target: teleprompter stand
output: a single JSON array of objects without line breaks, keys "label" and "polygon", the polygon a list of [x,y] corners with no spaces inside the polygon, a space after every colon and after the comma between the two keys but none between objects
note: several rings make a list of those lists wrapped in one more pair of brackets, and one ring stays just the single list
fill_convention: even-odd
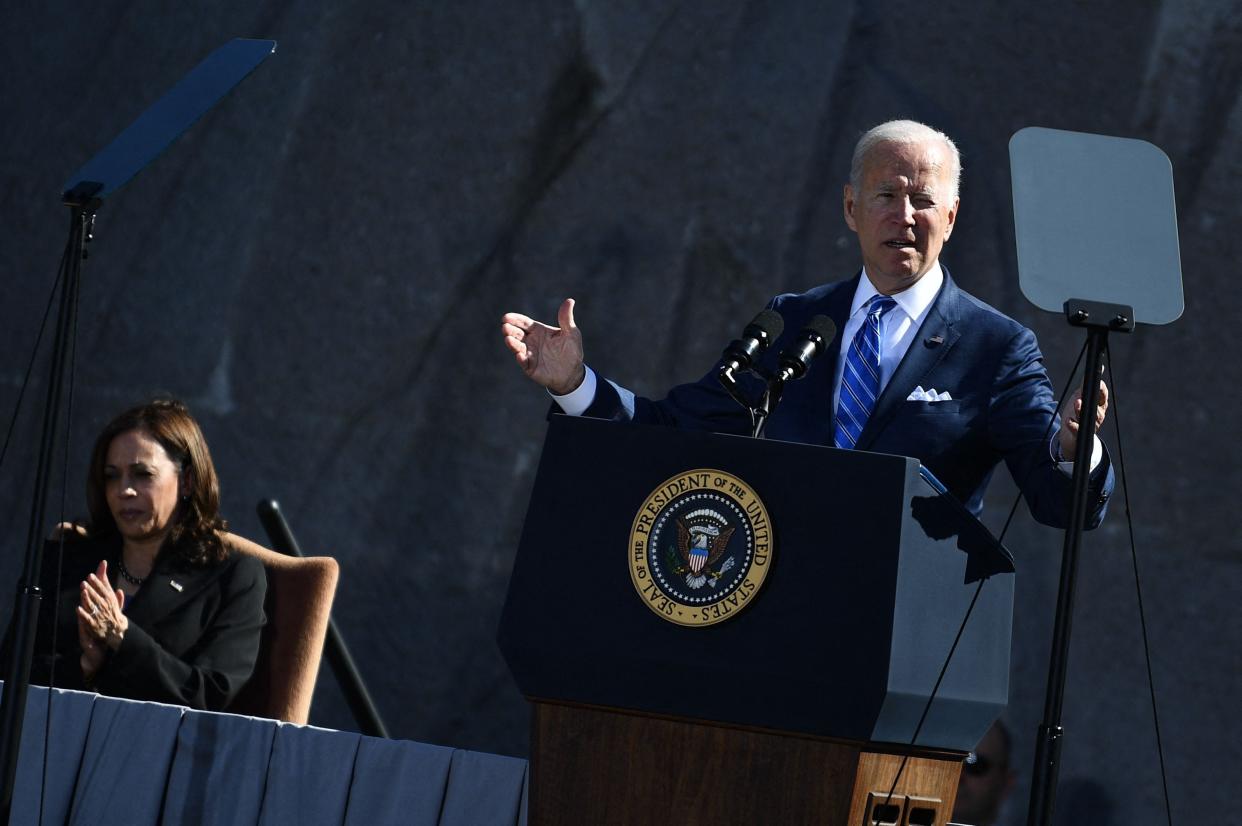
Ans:
[{"label": "teleprompter stand", "polygon": [[1086,365],[1081,395],[1083,402],[1075,453],[1069,524],[1065,532],[1044,711],[1038,733],[1028,821],[1029,825],[1048,826],[1051,822],[1063,739],[1062,716],[1079,552],[1088,509],[1088,489],[1091,472],[1091,459],[1096,432],[1095,401],[1099,394],[1108,334],[1112,331],[1130,333],[1135,328],[1131,307],[1073,299],[1064,303],[1068,323],[1087,330]]},{"label": "teleprompter stand", "polygon": [[101,187],[97,184],[87,184],[65,193],[65,202],[70,208],[69,238],[64,262],[59,277],[59,301],[36,470],[24,568],[19,584],[13,615],[13,643],[6,671],[8,676],[0,703],[0,776],[0,819],[7,824],[10,812],[41,597],[39,585],[42,566],[43,534],[47,527],[46,509],[55,452],[68,353],[73,344],[82,262],[87,254],[86,245],[90,241],[95,212],[102,202],[93,194]]},{"label": "teleprompter stand", "polygon": [[[556,415],[550,423],[499,628],[499,644],[520,689],[532,704],[530,822],[548,826],[591,824],[909,823],[942,826],[950,819],[962,760],[1007,703],[1013,591],[1012,562],[991,535],[963,509],[945,501],[920,474],[917,461],[903,457]],[[706,467],[742,480],[767,507],[773,538],[771,566],[758,594],[732,616],[712,626],[671,623],[649,607],[630,576],[630,533],[645,499],[672,477]],[[910,744],[958,629],[963,635],[916,740]],[[972,620],[960,623],[977,593]]]},{"label": "teleprompter stand", "polygon": [[[1064,732],[1061,725],[1078,557],[1088,508],[1087,493],[1096,426],[1094,411],[1099,392],[1109,331],[1132,333],[1136,322],[1165,325],[1179,318],[1184,308],[1171,162],[1160,149],[1145,141],[1028,126],[1009,140],[1020,289],[1033,304],[1050,312],[1064,312],[1070,324],[1087,330],[1086,363],[1082,391],[1082,413],[1075,451],[1071,509],[1064,544],[1044,712],[1038,733],[1027,826],[1051,826]],[[1101,198],[1117,208],[1099,210]]]},{"label": "teleprompter stand", "polygon": [[62,196],[70,211],[70,234],[58,282],[59,306],[49,369],[25,558],[13,616],[13,641],[0,708],[0,824],[9,824],[41,597],[39,585],[42,568],[43,536],[48,529],[46,507],[60,425],[66,375],[71,372],[82,262],[86,257],[95,217],[103,199],[137,174],[275,50],[275,41],[236,39],[212,52],[69,180]]}]

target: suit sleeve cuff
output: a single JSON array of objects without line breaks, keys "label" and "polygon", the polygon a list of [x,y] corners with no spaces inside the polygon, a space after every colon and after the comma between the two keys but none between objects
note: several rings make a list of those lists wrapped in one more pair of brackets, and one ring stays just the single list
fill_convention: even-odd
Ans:
[{"label": "suit sleeve cuff", "polygon": [[[1074,462],[1064,460],[1059,441],[1059,433],[1053,435],[1050,447],[1053,459],[1060,471],[1067,476],[1073,476]],[[1093,443],[1090,466],[1092,473],[1096,470],[1103,458],[1103,446],[1098,436],[1093,436]]]},{"label": "suit sleeve cuff", "polygon": [[549,394],[565,414],[572,416],[581,416],[590,406],[595,398],[597,386],[597,376],[589,366],[585,366],[585,376],[579,387],[565,395],[557,395],[548,390]]}]

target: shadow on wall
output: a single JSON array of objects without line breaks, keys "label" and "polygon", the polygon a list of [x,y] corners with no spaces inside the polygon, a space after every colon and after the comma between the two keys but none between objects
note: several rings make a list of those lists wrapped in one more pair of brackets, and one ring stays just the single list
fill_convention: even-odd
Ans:
[{"label": "shadow on wall", "polygon": [[1082,778],[1071,778],[1060,783],[1057,792],[1053,821],[1056,826],[1083,826],[1087,824],[1094,826],[1112,826],[1115,822],[1114,816],[1115,808],[1114,802],[1103,785],[1094,780]]}]

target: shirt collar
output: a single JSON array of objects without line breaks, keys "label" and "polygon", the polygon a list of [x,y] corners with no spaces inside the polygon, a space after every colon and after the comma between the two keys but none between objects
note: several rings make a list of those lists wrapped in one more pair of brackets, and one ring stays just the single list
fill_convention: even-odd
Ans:
[{"label": "shirt collar", "polygon": [[[920,278],[908,288],[891,296],[896,302],[897,306],[915,323],[921,322],[939,292],[944,280],[943,271],[938,261]],[[860,312],[871,298],[878,293],[864,268],[851,305],[850,318]]]}]

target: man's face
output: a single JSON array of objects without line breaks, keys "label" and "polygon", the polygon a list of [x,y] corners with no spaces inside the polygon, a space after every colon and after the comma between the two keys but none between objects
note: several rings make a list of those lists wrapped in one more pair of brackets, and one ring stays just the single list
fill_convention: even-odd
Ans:
[{"label": "man's face", "polygon": [[881,143],[872,148],[865,158],[858,193],[847,183],[844,194],[845,221],[858,235],[865,269],[879,292],[888,295],[904,290],[916,282],[937,260],[943,245],[951,235],[958,207],[958,200],[954,195],[950,152],[942,141],[934,139],[916,143]]}]

